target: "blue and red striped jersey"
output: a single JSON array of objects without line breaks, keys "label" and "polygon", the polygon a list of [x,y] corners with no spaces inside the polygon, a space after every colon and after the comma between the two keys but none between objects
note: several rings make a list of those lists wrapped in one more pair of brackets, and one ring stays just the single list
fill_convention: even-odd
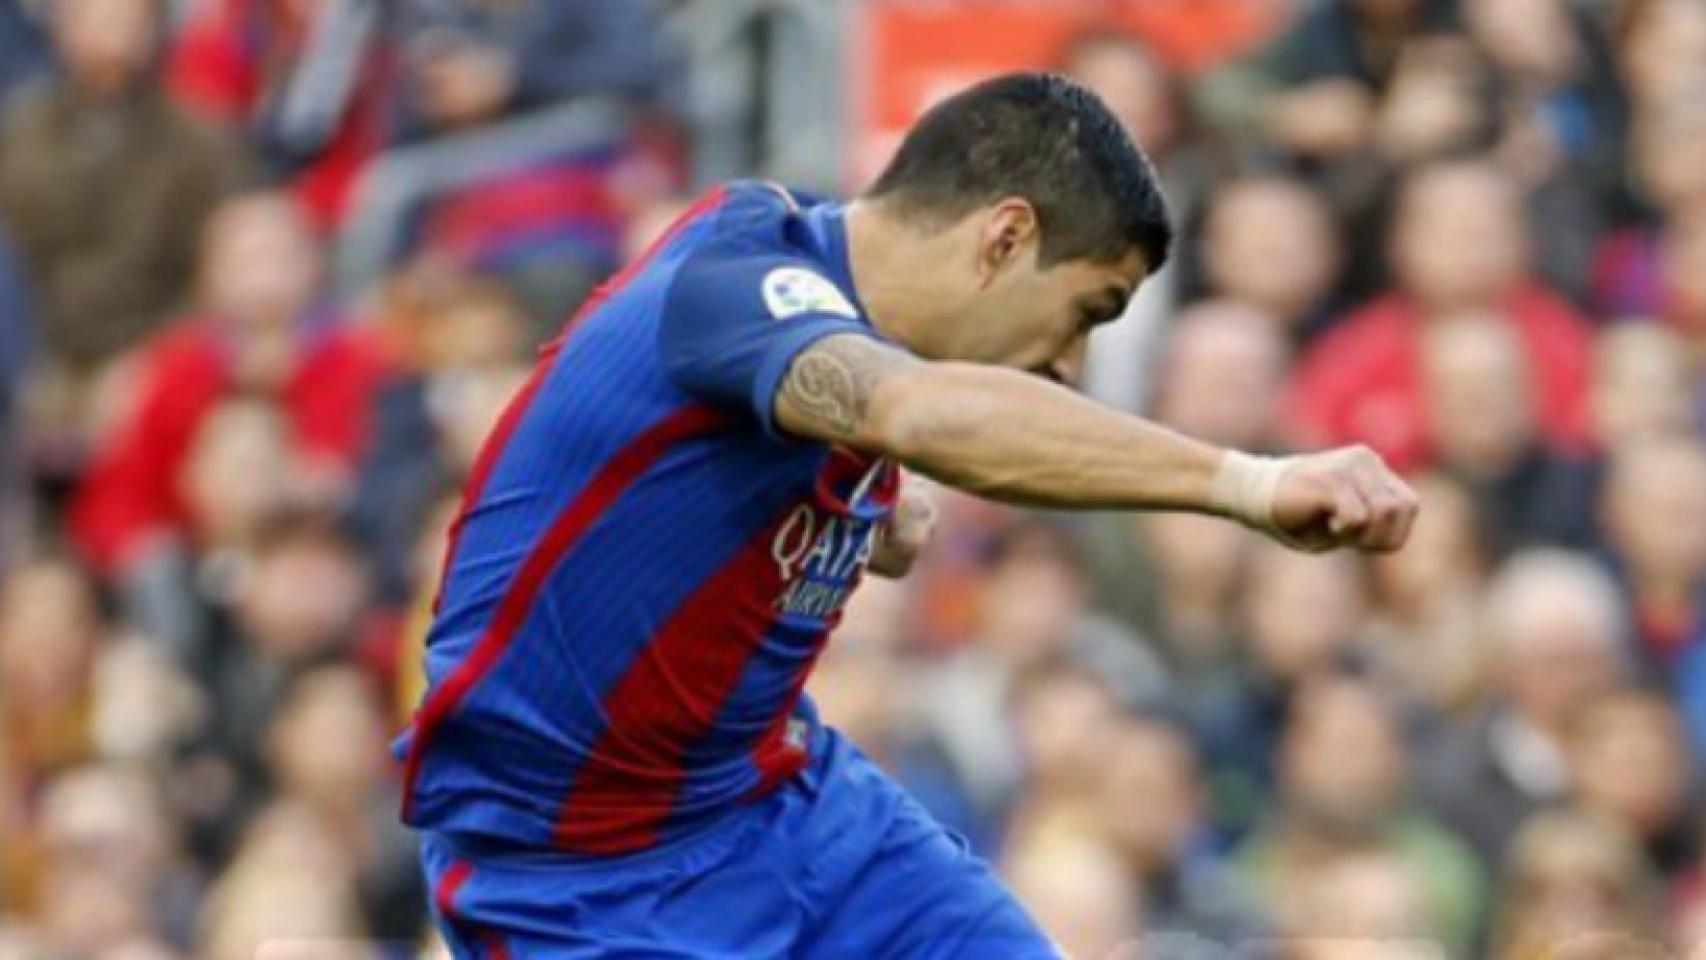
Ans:
[{"label": "blue and red striped jersey", "polygon": [[406,760],[404,817],[413,826],[491,841],[593,854],[623,853],[654,846],[774,787],[804,764],[820,729],[802,684],[868,559],[901,482],[893,464],[781,434],[773,420],[774,397],[793,357],[810,344],[835,333],[881,338],[860,308],[848,261],[843,206],[801,197],[768,183],[737,181],[703,197],[641,258],[599,290],[551,345],[488,439],[464,490],[426,651],[429,690],[396,751]]}]

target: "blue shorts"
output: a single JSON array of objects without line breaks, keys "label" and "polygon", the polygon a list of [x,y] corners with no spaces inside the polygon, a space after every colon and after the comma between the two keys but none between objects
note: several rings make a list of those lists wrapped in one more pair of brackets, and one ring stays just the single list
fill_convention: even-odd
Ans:
[{"label": "blue shorts", "polygon": [[548,853],[479,854],[441,834],[423,835],[423,861],[439,922],[457,958],[652,960],[726,958],[736,960],[847,958],[866,960],[929,958],[1056,960],[1062,956],[990,870],[839,734],[826,730],[812,765],[768,796],[703,830],[660,849],[609,859],[572,858]]}]

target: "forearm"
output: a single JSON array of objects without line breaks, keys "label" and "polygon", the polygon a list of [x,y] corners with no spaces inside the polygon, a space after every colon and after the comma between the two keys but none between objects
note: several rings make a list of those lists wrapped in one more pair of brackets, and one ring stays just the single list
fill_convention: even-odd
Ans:
[{"label": "forearm", "polygon": [[1215,448],[1140,419],[1102,408],[1059,386],[1019,372],[960,363],[928,363],[866,337],[851,334],[827,336],[794,357],[774,402],[777,425],[794,435],[883,454],[959,488],[1009,502],[1067,508],[1164,509],[1207,512],[1230,517],[1298,549],[1321,550],[1352,544],[1368,550],[1392,550],[1404,543],[1416,512],[1415,495],[1367,448],[1347,448],[1307,457],[1265,458]]},{"label": "forearm", "polygon": [[1223,452],[1155,424],[1105,408],[1055,384],[1020,372],[960,363],[934,363],[917,367],[884,382],[873,393],[869,420],[889,453],[915,470],[962,489],[1004,502],[1061,508],[1215,510],[1215,479]]}]

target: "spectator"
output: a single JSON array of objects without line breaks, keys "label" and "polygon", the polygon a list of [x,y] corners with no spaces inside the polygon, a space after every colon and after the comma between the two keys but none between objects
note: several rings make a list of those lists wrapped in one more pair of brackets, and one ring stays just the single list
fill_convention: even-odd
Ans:
[{"label": "spectator", "polygon": [[[1202,517],[1174,513],[1127,520],[1152,559],[1154,581],[1160,593],[1158,610],[1152,611],[1151,630],[1143,632],[1152,638],[1187,688],[1193,677],[1219,673],[1235,659],[1238,628],[1236,602],[1256,539],[1242,530]],[[1131,597],[1136,577],[1134,570],[1125,578],[1110,581],[1105,596]],[[1119,609],[1112,601],[1107,601],[1111,609]]]},{"label": "spectator", "polygon": [[1632,0],[1623,5],[1615,36],[1619,69],[1624,86],[1638,110],[1698,86],[1706,74],[1706,11],[1697,0]]},{"label": "spectator", "polygon": [[[40,559],[25,563],[0,582],[0,802],[7,805],[0,816],[27,827],[35,801],[55,775],[92,759],[95,751],[91,697],[93,664],[103,631],[90,586],[74,567],[60,560]],[[31,903],[37,890],[39,862],[28,832],[13,834],[7,821],[8,835],[18,837],[0,846],[0,908]]]},{"label": "spectator", "polygon": [[1160,718],[1138,716],[1120,722],[1103,752],[1099,818],[1141,897],[1143,928],[1153,935],[1194,935],[1228,948],[1256,939],[1266,932],[1266,919],[1244,894],[1226,864],[1209,818],[1208,796],[1194,746],[1184,730]]},{"label": "spectator", "polygon": [[1706,486],[1706,450],[1694,436],[1676,437],[1629,443],[1612,458],[1601,506],[1612,554],[1623,581],[1637,653],[1662,676],[1678,664],[1679,658],[1693,655],[1691,648],[1706,626]]},{"label": "spectator", "polygon": [[197,935],[198,956],[209,957],[254,957],[267,943],[311,943],[315,960],[357,960],[364,955],[359,945],[363,934],[352,853],[308,808],[285,801],[268,808],[251,826],[230,865],[209,893]]},{"label": "spectator", "polygon": [[1291,343],[1304,343],[1320,332],[1328,320],[1344,260],[1340,237],[1332,212],[1320,195],[1301,181],[1280,175],[1257,175],[1226,181],[1215,192],[1204,215],[1200,253],[1205,284],[1215,294],[1245,305],[1278,322]]},{"label": "spectator", "polygon": [[1277,446],[1275,414],[1283,390],[1286,348],[1274,320],[1244,305],[1227,301],[1207,301],[1181,311],[1166,342],[1152,415],[1163,424],[1214,443],[1252,450],[1271,450]]},{"label": "spectator", "polygon": [[1699,328],[1706,296],[1688,273],[1692,243],[1699,243],[1697,222],[1706,210],[1706,103],[1698,94],[1706,85],[1703,79],[1702,87],[1647,106],[1636,115],[1629,160],[1637,193],[1645,208],[1644,218],[1604,238],[1592,263],[1592,302],[1598,313],[1608,316],[1648,316],[1670,321],[1692,336]]},{"label": "spectator", "polygon": [[1066,661],[1044,663],[1016,679],[1010,698],[1016,741],[1025,768],[1026,790],[1025,805],[1015,811],[1010,834],[1047,833],[1055,822],[1080,823],[1090,830],[1102,765],[1121,705],[1101,675]]},{"label": "spectator", "polygon": [[417,865],[415,844],[393,814],[399,801],[392,780],[385,775],[388,726],[369,682],[352,668],[333,665],[300,675],[281,703],[266,736],[271,775],[281,794],[311,810],[351,858],[364,929],[384,939],[408,940],[425,925],[424,888]]},{"label": "spectator", "polygon": [[1351,667],[1356,662],[1368,599],[1366,573],[1358,559],[1345,555],[1320,556],[1294,553],[1269,542],[1256,543],[1238,610],[1241,628],[1241,670],[1197,689],[1183,707],[1201,741],[1217,790],[1218,815],[1234,830],[1247,829],[1261,814],[1275,783],[1281,732],[1292,706],[1292,698],[1312,681]]},{"label": "spectator", "polygon": [[101,755],[111,762],[147,766],[163,763],[207,721],[206,704],[199,687],[153,641],[127,630],[108,641],[95,665],[92,688],[92,730]]},{"label": "spectator", "polygon": [[1584,707],[1574,719],[1567,744],[1573,799],[1580,807],[1618,825],[1640,844],[1648,860],[1667,877],[1676,877],[1695,855],[1691,816],[1692,761],[1684,724],[1669,700],[1657,693],[1629,690],[1607,694]]},{"label": "spectator", "polygon": [[1099,675],[1063,660],[1044,663],[1016,679],[1010,698],[1016,748],[1023,766],[1024,788],[1009,814],[1001,847],[1004,858],[1021,862],[1071,837],[1097,837],[1097,795],[1103,762],[1120,710],[1106,682]]},{"label": "spectator", "polygon": [[194,121],[159,94],[150,71],[161,28],[156,4],[134,0],[66,0],[53,6],[52,38],[65,69],[57,79],[21,96],[0,130],[0,217],[9,227],[34,290],[44,357],[61,389],[63,417],[53,425],[81,434],[81,396],[96,369],[158,328],[189,291],[201,225],[234,182],[237,160],[234,146]]},{"label": "spectator", "polygon": [[1431,0],[1333,0],[1310,9],[1264,56],[1263,70],[1285,93],[1273,100],[1263,119],[1264,130],[1276,145],[1293,154],[1318,159],[1342,157],[1364,149],[1373,137],[1375,101],[1395,72],[1406,40],[1449,23],[1449,5]]},{"label": "spectator", "polygon": [[1537,432],[1531,375],[1522,346],[1512,326],[1498,316],[1474,313],[1436,318],[1423,333],[1421,366],[1425,414],[1433,440],[1433,461],[1467,491],[1474,502],[1484,546],[1495,560],[1519,548],[1548,544],[1588,549],[1596,536],[1591,520],[1595,475],[1588,463],[1550,450]]},{"label": "spectator", "polygon": [[1245,630],[1245,652],[1259,678],[1284,686],[1295,685],[1345,663],[1353,656],[1359,626],[1367,607],[1366,570],[1350,555],[1310,556],[1263,544],[1256,548],[1242,610]]},{"label": "spectator", "polygon": [[223,856],[248,819],[269,797],[264,735],[279,707],[294,690],[293,679],[320,664],[353,657],[368,592],[366,572],[350,540],[327,518],[311,514],[290,514],[273,519],[256,543],[249,570],[242,576],[228,608],[216,611],[221,629],[198,676],[210,699],[209,713],[220,721],[203,729],[187,751],[183,774],[199,784],[189,811],[197,854],[209,859]]},{"label": "spectator", "polygon": [[[290,424],[282,410],[263,399],[238,395],[220,401],[197,426],[179,481],[198,555],[205,592],[213,598],[224,596],[224,587],[242,571],[248,556],[269,520],[292,506],[300,481],[292,477]],[[254,478],[242,485],[227,482],[233,476]]]},{"label": "spectator", "polygon": [[[493,424],[526,377],[525,355],[527,319],[507,289],[493,282],[449,280],[450,290],[392,293],[395,298],[423,301],[405,306],[415,325],[408,338],[419,348],[409,370],[380,387],[374,402],[374,425],[363,456],[351,510],[381,568],[381,590],[386,602],[400,605],[409,594],[413,537],[442,490],[460,488]],[[404,277],[395,286],[416,282]]]},{"label": "spectator", "polygon": [[1458,34],[1440,32],[1413,37],[1399,50],[1395,66],[1380,102],[1372,131],[1372,145],[1380,161],[1401,171],[1423,163],[1486,147],[1495,125],[1483,93],[1488,85],[1488,66],[1471,44]]},{"label": "spectator", "polygon": [[1388,247],[1399,293],[1428,319],[1443,312],[1495,307],[1511,293],[1528,293],[1528,242],[1513,182],[1489,162],[1478,160],[1440,162],[1420,169],[1402,186]]},{"label": "spectator", "polygon": [[1702,102],[1698,92],[1706,85],[1706,77],[1702,77],[1699,85],[1676,91],[1662,100],[1648,104],[1636,115],[1631,147],[1631,165],[1645,203],[1656,215],[1699,210],[1706,202],[1706,169],[1700,165],[1706,158],[1706,103]]},{"label": "spectator", "polygon": [[1589,292],[1586,281],[1596,241],[1607,225],[1608,203],[1619,178],[1621,134],[1625,122],[1608,45],[1590,28],[1587,15],[1564,0],[1516,0],[1512,2],[1467,1],[1463,11],[1469,34],[1493,66],[1493,101],[1503,126],[1494,156],[1525,190],[1536,249],[1536,271],[1552,285],[1584,303]]},{"label": "spectator", "polygon": [[[1196,517],[1136,516],[1094,516],[1078,524],[1095,575],[1098,605],[1153,643],[1174,666],[1189,671],[1226,660],[1231,629],[1226,620],[1228,593],[1245,540],[1236,531]],[[1259,450],[1277,447],[1276,409],[1282,389],[1287,350],[1273,322],[1242,304],[1219,300],[1199,303],[1179,313],[1162,347],[1150,415],[1175,429],[1213,442]]]},{"label": "spectator", "polygon": [[68,772],[54,782],[43,800],[40,831],[44,854],[41,924],[51,941],[89,956],[159,956],[167,953],[183,929],[167,929],[166,922],[181,925],[189,921],[185,911],[189,880],[178,863],[172,823],[155,785],[142,773],[121,768],[94,766]]},{"label": "spectator", "polygon": [[509,280],[541,332],[549,336],[619,263],[626,223],[679,194],[684,166],[674,124],[652,107],[680,98],[678,64],[650,3],[601,3],[594,0],[429,0],[393,5],[399,102],[381,154],[362,170],[340,241],[339,286],[352,292],[384,283],[383,274],[416,254],[436,257]]},{"label": "spectator", "polygon": [[1583,451],[1588,441],[1587,390],[1589,339],[1581,320],[1564,301],[1529,278],[1522,219],[1513,186],[1487,162],[1465,161],[1428,166],[1408,180],[1399,199],[1390,248],[1398,287],[1351,314],[1301,360],[1293,410],[1302,439],[1313,445],[1364,441],[1404,469],[1425,465],[1430,438],[1425,416],[1419,341],[1426,325],[1444,314],[1491,309],[1508,320],[1532,360],[1535,411],[1541,434],[1564,451]]},{"label": "spectator", "polygon": [[586,95],[613,95],[640,103],[655,102],[674,89],[676,63],[658,31],[656,20],[646,4],[610,4],[587,0],[429,0],[410,13],[407,57],[411,63],[410,110],[433,130],[456,130]]},{"label": "spectator", "polygon": [[1607,575],[1589,560],[1553,549],[1514,554],[1493,576],[1485,600],[1483,635],[1494,659],[1489,702],[1472,725],[1437,732],[1418,763],[1418,785],[1426,804],[1464,837],[1489,865],[1497,864],[1516,829],[1532,812],[1563,797],[1569,784],[1565,750],[1571,720],[1589,701],[1621,684],[1626,672],[1621,648],[1622,612],[1616,588]]},{"label": "spectator", "polygon": [[1383,851],[1349,854],[1331,859],[1301,880],[1302,888],[1294,895],[1298,905],[1292,929],[1285,932],[1286,956],[1304,960],[1422,960],[1443,955],[1434,933],[1425,892],[1414,870],[1398,855]]},{"label": "spectator", "polygon": [[978,834],[989,837],[1010,812],[1022,780],[1022,757],[1007,718],[1010,698],[1020,677],[1051,660],[1065,658],[1103,670],[1120,695],[1131,700],[1155,695],[1160,686],[1159,667],[1144,648],[1109,623],[1088,617],[1089,588],[1082,561],[1065,533],[1034,521],[1008,529],[991,550],[981,592],[978,642],[943,664],[929,685],[937,692],[925,707],[923,722],[933,749],[939,750],[985,827]]},{"label": "spectator", "polygon": [[1375,679],[1390,693],[1429,720],[1458,720],[1472,708],[1484,682],[1485,657],[1474,632],[1476,608],[1489,565],[1473,502],[1462,485],[1434,473],[1412,481],[1423,505],[1405,549],[1371,560],[1376,611],[1366,650]]},{"label": "spectator", "polygon": [[98,448],[74,507],[73,524],[79,545],[105,575],[123,582],[147,576],[149,563],[166,546],[184,544],[191,535],[181,487],[185,459],[200,424],[221,398],[239,390],[272,399],[290,420],[292,465],[311,498],[335,503],[348,483],[366,434],[369,397],[388,365],[373,334],[348,326],[318,304],[318,250],[293,203],[274,193],[249,194],[224,206],[209,225],[203,249],[201,311],[154,338],[138,358],[137,387],[116,427]]},{"label": "spectator", "polygon": [[91,708],[93,665],[105,635],[92,586],[73,565],[59,559],[39,559],[26,564],[1,583],[0,600],[0,717],[4,717],[4,738],[8,745],[9,777],[33,790],[39,789],[55,774],[91,758],[94,750]]},{"label": "spectator", "polygon": [[1081,518],[1075,530],[1085,549],[1095,583],[1095,606],[1145,640],[1162,659],[1186,700],[1201,682],[1223,681],[1237,654],[1237,612],[1234,601],[1255,536],[1212,518],[1180,513],[1123,516],[1095,515]]},{"label": "spectator", "polygon": [[166,55],[165,81],[174,100],[196,115],[234,131],[248,132],[269,172],[283,178],[316,225],[324,229],[337,223],[345,208],[353,178],[387,140],[387,115],[396,97],[390,46],[394,40],[395,18],[379,4],[355,0],[315,3],[298,0],[194,0]]},{"label": "spectator", "polygon": [[1229,674],[1236,671],[1236,597],[1255,536],[1216,519],[1188,514],[1086,517],[1078,528],[1094,578],[1096,607],[1144,639],[1167,668],[1179,701],[1191,700],[1197,690],[1226,683]]},{"label": "spectator", "polygon": [[1052,933],[1052,939],[1065,956],[1109,958],[1132,957],[1144,929],[1133,904],[1141,901],[1140,893],[1123,870],[1115,854],[1088,838],[1069,837],[1036,849],[1010,862],[1005,871],[1013,890],[1026,902],[1036,919]]},{"label": "spectator", "polygon": [[985,832],[1001,827],[984,821],[940,752],[920,736],[920,704],[916,654],[908,654],[910,592],[898,581],[871,578],[861,585],[845,608],[843,618],[806,686],[823,719],[855,740],[866,753],[899,779],[935,818],[980,849],[994,849],[999,841]]},{"label": "spectator", "polygon": [[1690,208],[1674,208],[1670,217],[1657,228],[1632,230],[1613,238],[1602,251],[1597,270],[1601,287],[1601,309],[1607,313],[1642,313],[1664,321],[1693,343],[1706,336],[1706,283],[1696,275],[1706,260],[1706,202]]},{"label": "spectator", "polygon": [[1697,389],[1692,379],[1686,345],[1675,331],[1650,321],[1622,322],[1600,334],[1595,345],[1592,397],[1595,431],[1605,445],[1615,447],[1636,441],[1682,435],[1699,429],[1695,408]]},{"label": "spectator", "polygon": [[1657,946],[1658,883],[1635,843],[1619,828],[1591,815],[1551,811],[1526,822],[1513,841],[1501,888],[1492,955],[1497,960],[1526,960],[1539,957],[1626,958],[1630,960],[1655,960],[1668,955]]},{"label": "spectator", "polygon": [[1294,900],[1313,872],[1344,856],[1374,852],[1391,856],[1409,872],[1420,889],[1427,932],[1459,956],[1468,950],[1477,930],[1482,874],[1471,852],[1445,828],[1408,801],[1406,783],[1407,755],[1399,725],[1371,687],[1356,681],[1326,680],[1311,684],[1298,694],[1279,753],[1280,787],[1275,810],[1239,852],[1241,870],[1264,901],[1274,905],[1281,925],[1290,930],[1307,917],[1307,906]]},{"label": "spectator", "polygon": [[[295,502],[301,485],[291,464],[288,424],[276,406],[260,399],[235,397],[220,401],[196,427],[176,486],[185,503],[188,536],[182,541],[165,540],[150,547],[150,556],[126,581],[122,600],[129,620],[145,632],[149,640],[183,669],[201,671],[212,656],[218,625],[213,611],[229,604],[267,522]],[[235,475],[254,479],[241,484],[229,482]]]}]

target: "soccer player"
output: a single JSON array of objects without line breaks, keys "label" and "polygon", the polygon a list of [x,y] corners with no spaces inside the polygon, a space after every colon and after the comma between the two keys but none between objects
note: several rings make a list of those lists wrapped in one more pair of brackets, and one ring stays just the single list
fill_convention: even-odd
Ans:
[{"label": "soccer player", "polygon": [[902,468],[996,500],[1053,507],[1186,510],[1218,513],[1303,549],[1396,549],[1416,512],[1414,495],[1364,449],[1270,460],[1217,449],[1092,403],[1072,391],[1089,330],[1113,317],[1167,255],[1172,232],[1152,167],[1095,95],[1060,77],[1020,73],[987,81],[940,103],[917,123],[873,188],[848,205],[825,202],[764,182],[737,182],[713,190],[583,308],[502,417],[468,481],[426,654],[430,688],[398,751],[406,759],[404,819],[420,830],[436,915],[457,956],[534,958],[1035,958],[1059,956],[995,876],[839,734],[821,725],[801,687],[860,572],[904,573],[927,511],[894,509],[909,487]]}]

